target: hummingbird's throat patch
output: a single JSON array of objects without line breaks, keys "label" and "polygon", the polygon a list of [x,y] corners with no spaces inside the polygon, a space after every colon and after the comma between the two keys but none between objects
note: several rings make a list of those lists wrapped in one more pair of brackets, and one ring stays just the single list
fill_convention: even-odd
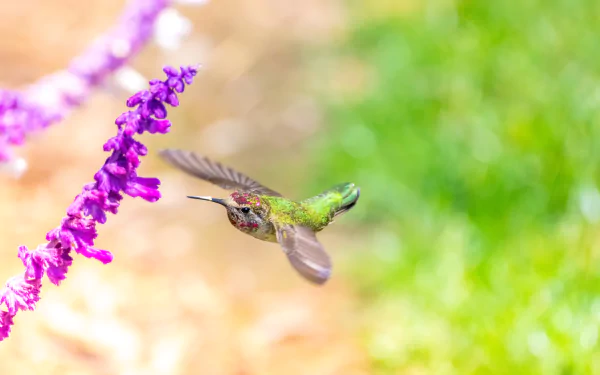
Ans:
[{"label": "hummingbird's throat patch", "polygon": [[257,195],[249,193],[243,192],[242,193],[238,192],[232,192],[231,197],[236,204],[241,205],[249,205],[260,206],[261,202],[260,203],[260,199]]}]

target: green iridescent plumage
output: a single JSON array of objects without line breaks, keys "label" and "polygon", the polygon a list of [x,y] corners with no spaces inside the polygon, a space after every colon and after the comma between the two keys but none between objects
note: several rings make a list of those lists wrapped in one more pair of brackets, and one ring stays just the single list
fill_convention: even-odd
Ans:
[{"label": "green iridescent plumage", "polygon": [[309,281],[319,284],[326,282],[330,277],[332,265],[328,255],[316,238],[315,234],[331,223],[334,218],[352,208],[359,198],[360,190],[352,183],[340,184],[314,197],[297,202],[283,197],[279,193],[232,169],[190,152],[178,150],[165,150],[160,153],[166,161],[189,174],[215,184],[223,188],[235,190],[230,196],[222,199],[203,196],[187,196],[191,198],[215,202],[225,207],[230,223],[239,230],[261,240],[280,243],[292,266]]},{"label": "green iridescent plumage", "polygon": [[317,196],[298,202],[292,201],[285,198],[267,196],[261,197],[261,200],[267,203],[271,208],[270,217],[271,221],[287,224],[307,226],[316,232],[320,231],[330,223],[336,215],[346,211],[351,208],[358,198],[359,192],[358,188],[352,183],[345,183],[328,190]]}]

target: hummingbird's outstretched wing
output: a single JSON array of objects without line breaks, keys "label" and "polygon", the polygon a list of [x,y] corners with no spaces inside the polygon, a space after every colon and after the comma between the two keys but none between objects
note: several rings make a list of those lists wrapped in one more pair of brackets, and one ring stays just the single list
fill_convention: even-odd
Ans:
[{"label": "hummingbird's outstretched wing", "polygon": [[247,176],[230,168],[189,151],[172,149],[159,150],[159,154],[162,158],[173,166],[193,176],[207,181],[226,189],[249,191],[270,196],[281,196],[281,194],[266,187]]},{"label": "hummingbird's outstretched wing", "polygon": [[305,278],[310,281],[317,284],[324,284],[329,278],[331,274],[332,265],[329,257],[322,245],[318,241],[314,232],[309,227],[294,225],[283,225],[276,227],[276,235],[279,242],[293,267]]}]

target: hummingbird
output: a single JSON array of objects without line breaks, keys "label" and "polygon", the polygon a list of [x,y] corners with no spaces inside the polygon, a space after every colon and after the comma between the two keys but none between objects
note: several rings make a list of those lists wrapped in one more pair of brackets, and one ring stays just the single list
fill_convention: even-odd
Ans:
[{"label": "hummingbird", "polygon": [[260,240],[279,243],[293,268],[307,280],[318,285],[324,284],[331,276],[332,264],[329,256],[320,242],[316,239],[316,233],[332,223],[334,219],[354,207],[360,195],[360,189],[352,183],[342,183],[313,197],[300,201],[293,201],[240,172],[193,152],[175,149],[160,150],[159,155],[169,164],[192,176],[206,181],[233,192],[225,198],[215,198],[208,196],[186,196],[189,198],[213,202],[225,207],[229,221],[237,229]]}]

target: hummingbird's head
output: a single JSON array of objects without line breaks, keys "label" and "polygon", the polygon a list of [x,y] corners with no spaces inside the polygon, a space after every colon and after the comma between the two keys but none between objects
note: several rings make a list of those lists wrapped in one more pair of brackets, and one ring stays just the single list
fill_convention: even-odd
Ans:
[{"label": "hummingbird's head", "polygon": [[266,221],[265,217],[267,216],[269,210],[268,205],[264,204],[258,195],[247,192],[238,192],[236,191],[226,198],[222,199],[203,196],[187,196],[189,198],[205,200],[220,204],[226,208],[229,220],[231,224],[240,230],[247,233],[256,232]]}]

